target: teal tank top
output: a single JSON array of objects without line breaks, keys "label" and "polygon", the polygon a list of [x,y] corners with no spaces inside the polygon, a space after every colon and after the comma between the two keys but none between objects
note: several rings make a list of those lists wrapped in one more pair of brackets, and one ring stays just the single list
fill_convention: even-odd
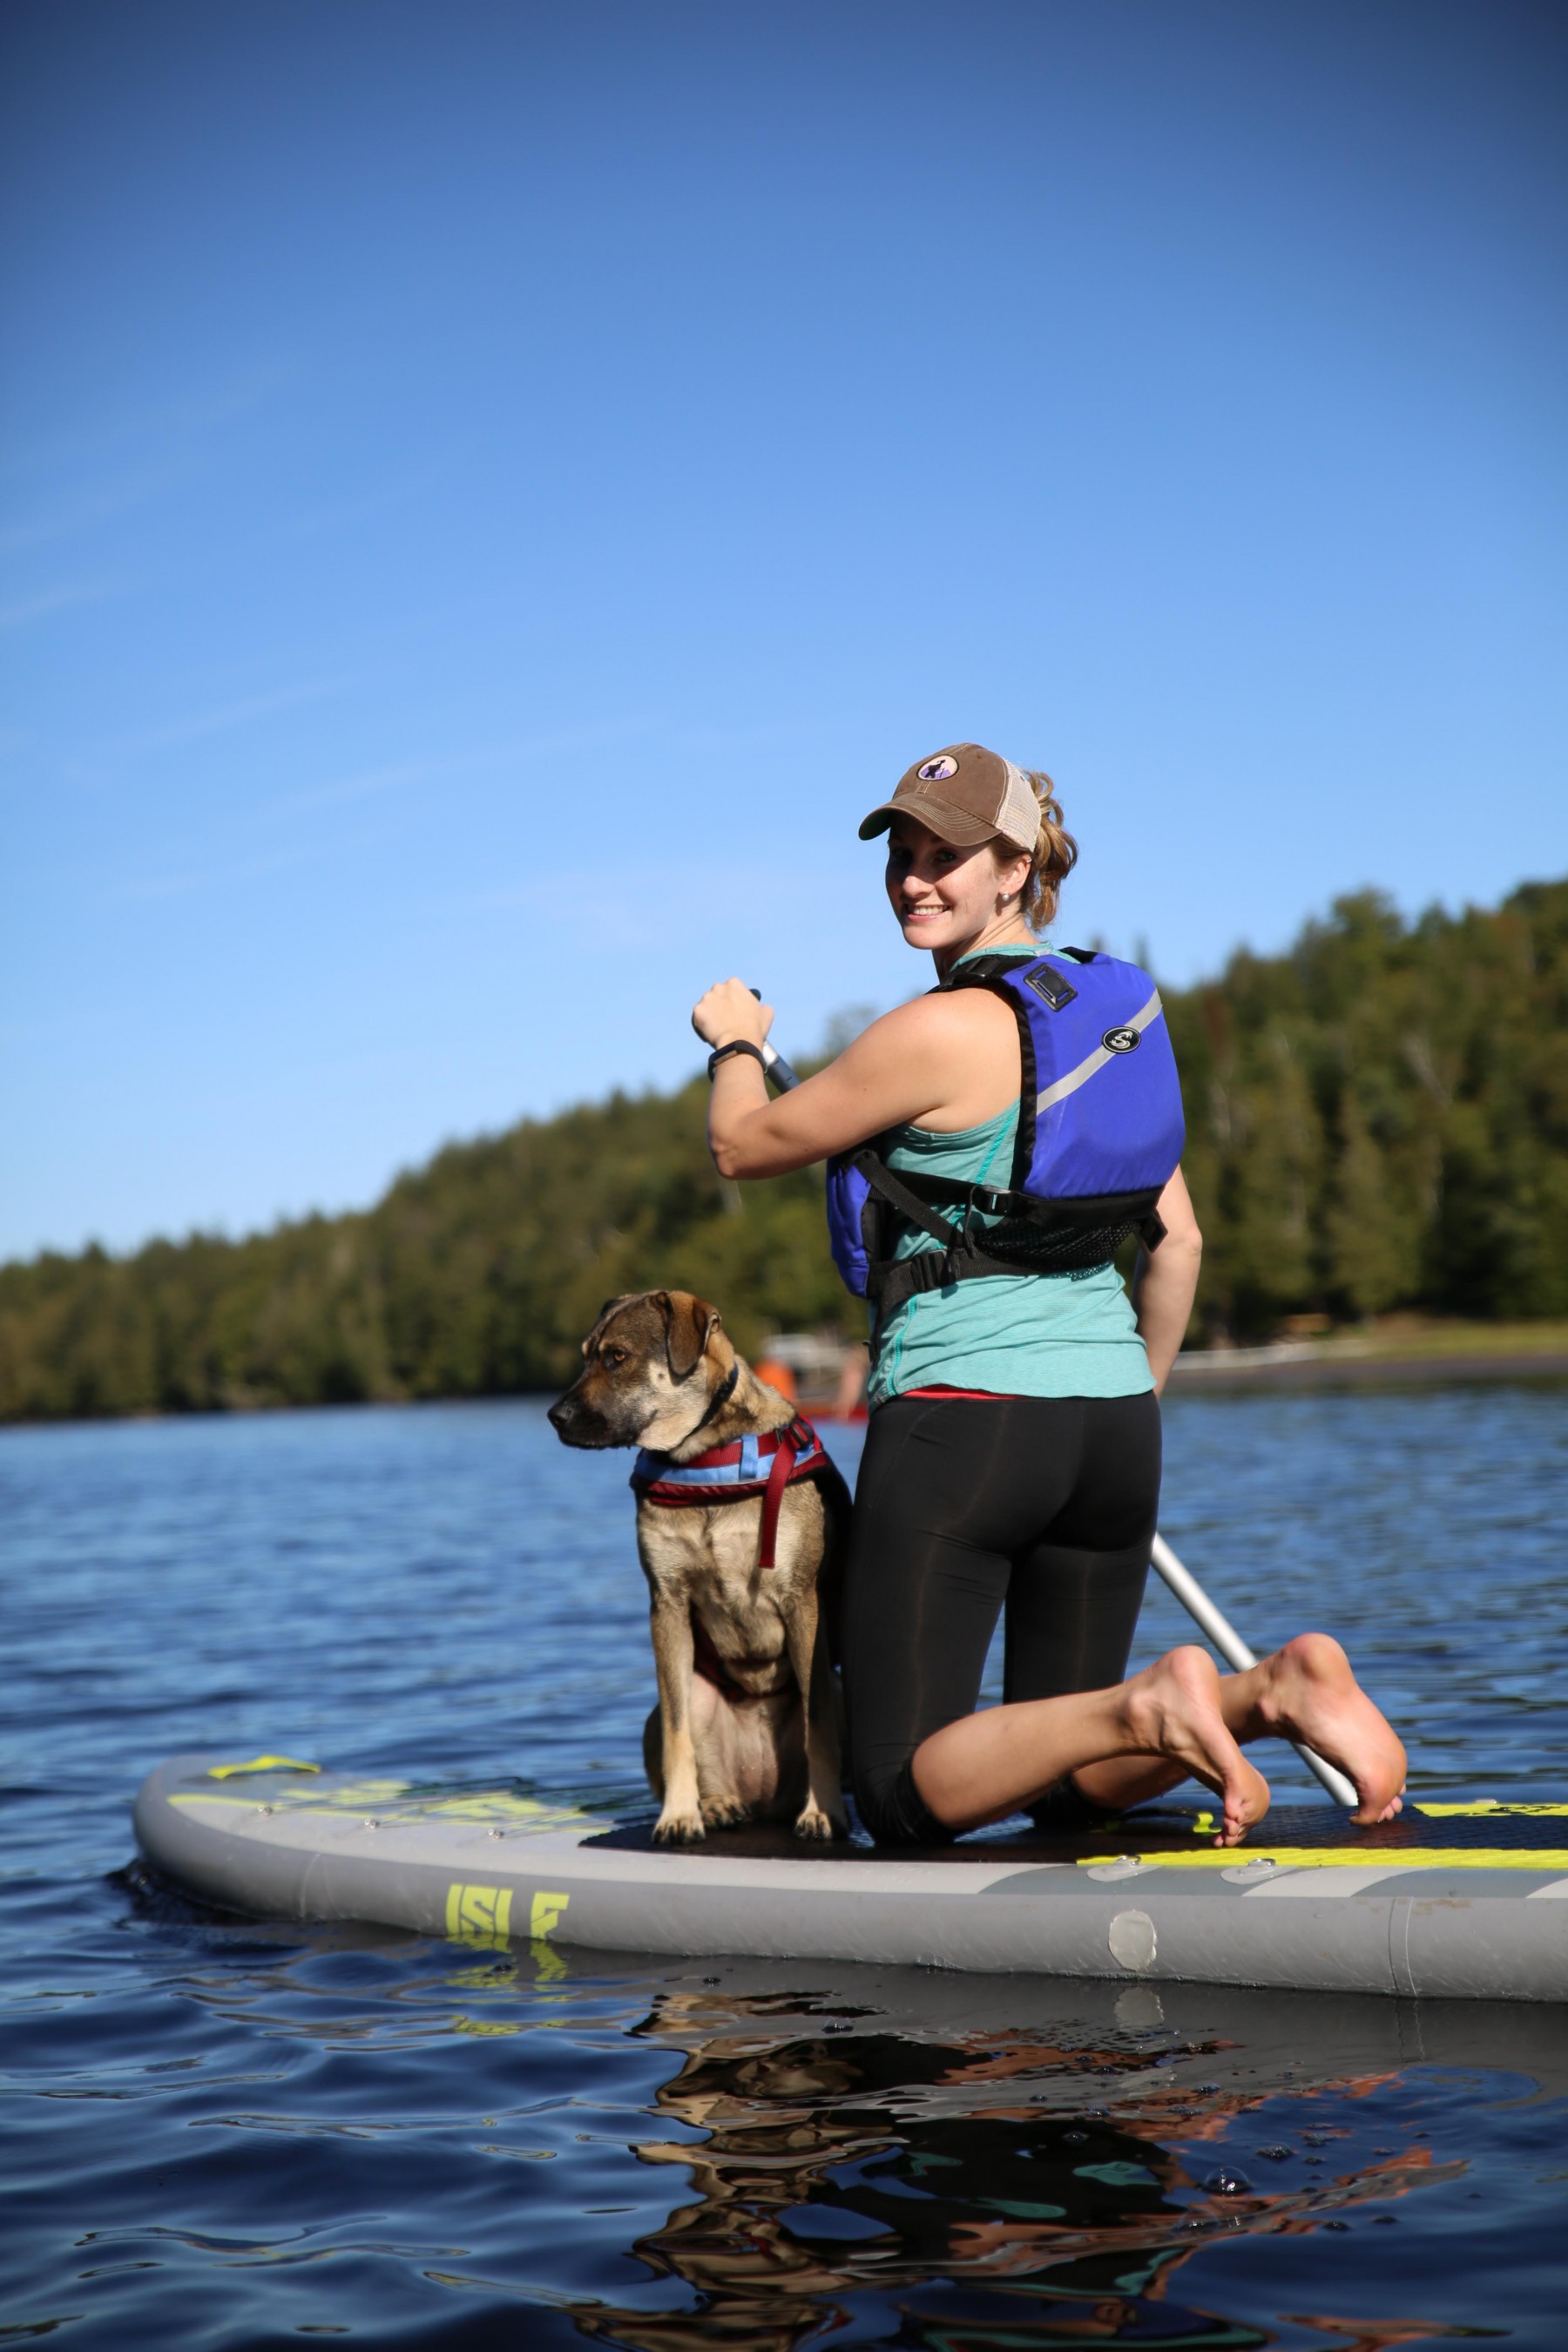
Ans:
[{"label": "teal tank top", "polygon": [[[1154,1383],[1125,1286],[1113,1264],[1094,1269],[1051,1275],[995,1276],[955,1284],[911,1297],[890,1316],[866,1393],[872,1408],[918,1388],[938,1385],[1008,1395],[1110,1398],[1149,1392]],[[959,1181],[1005,1185],[1010,1176],[1019,1112],[1016,1101],[996,1117],[969,1129],[942,1135],[910,1125],[891,1129],[884,1139],[887,1166]],[[906,1226],[895,1248],[899,1259],[940,1247],[933,1237]]]}]

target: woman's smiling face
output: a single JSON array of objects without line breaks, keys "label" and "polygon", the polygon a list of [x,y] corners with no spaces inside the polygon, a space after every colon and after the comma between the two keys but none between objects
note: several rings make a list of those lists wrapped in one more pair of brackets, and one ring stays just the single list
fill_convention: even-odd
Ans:
[{"label": "woman's smiling face", "polygon": [[1021,855],[999,870],[990,842],[966,849],[946,843],[915,819],[900,814],[889,825],[886,883],[889,902],[909,945],[940,953],[943,950],[961,950],[1008,912],[1007,896],[1017,892],[1028,869],[1028,859]]}]

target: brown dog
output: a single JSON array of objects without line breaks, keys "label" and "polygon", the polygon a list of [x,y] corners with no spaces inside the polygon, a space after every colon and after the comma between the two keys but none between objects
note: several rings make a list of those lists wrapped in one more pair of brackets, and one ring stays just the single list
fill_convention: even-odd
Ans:
[{"label": "brown dog", "polygon": [[[837,1707],[828,1626],[850,1507],[847,1487],[831,1465],[783,1488],[773,1566],[762,1566],[763,1496],[753,1494],[696,1507],[665,1507],[640,1492],[636,1523],[639,1555],[650,1589],[652,1637],[660,1700],[645,1728],[645,1764],[662,1809],[653,1835],[662,1843],[700,1840],[708,1829],[754,1819],[793,1818],[797,1836],[824,1839],[845,1834]],[[563,1443],[590,1448],[638,1445],[676,1467],[747,1435],[784,1431],[795,1420],[792,1406],[738,1357],[713,1307],[686,1292],[657,1291],[611,1299],[583,1345],[584,1370],[548,1414]]]}]

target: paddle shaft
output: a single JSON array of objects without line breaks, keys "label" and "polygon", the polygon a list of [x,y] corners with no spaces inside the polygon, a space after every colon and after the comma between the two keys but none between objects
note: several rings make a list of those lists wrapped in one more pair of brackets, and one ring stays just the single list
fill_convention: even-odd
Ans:
[{"label": "paddle shaft", "polygon": [[[783,1093],[792,1090],[800,1084],[800,1079],[791,1066],[768,1041],[764,1040],[762,1048],[764,1073]],[[751,992],[760,1002],[760,991],[753,988]]]},{"label": "paddle shaft", "polygon": [[[1258,1664],[1258,1658],[1157,1532],[1152,1542],[1152,1565],[1226,1662],[1236,1671],[1246,1672]],[[1336,1803],[1353,1811],[1361,1802],[1354,1786],[1340,1770],[1303,1743],[1291,1742],[1307,1766]],[[782,1091],[789,1091],[801,1082],[791,1066],[765,1040],[762,1048],[765,1073]]]}]

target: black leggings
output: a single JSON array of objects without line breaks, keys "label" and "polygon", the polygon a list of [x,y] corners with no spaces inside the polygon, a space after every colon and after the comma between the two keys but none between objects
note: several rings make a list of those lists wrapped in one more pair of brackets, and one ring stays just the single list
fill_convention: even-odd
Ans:
[{"label": "black leggings", "polygon": [[[842,1643],[852,1788],[862,1822],[879,1843],[939,1843],[954,1834],[927,1810],[913,1783],[912,1756],[926,1737],[975,1710],[990,1639],[1005,1603],[1005,1700],[1014,1702],[1110,1686],[1123,1678],[1145,1584],[1157,1515],[1161,1465],[1160,1412],[1153,1393],[1112,1399],[900,1399],[875,1411],[869,1427],[855,1501]],[[1068,1779],[1032,1809],[1040,1822],[1087,1818],[1089,1811]]]}]

